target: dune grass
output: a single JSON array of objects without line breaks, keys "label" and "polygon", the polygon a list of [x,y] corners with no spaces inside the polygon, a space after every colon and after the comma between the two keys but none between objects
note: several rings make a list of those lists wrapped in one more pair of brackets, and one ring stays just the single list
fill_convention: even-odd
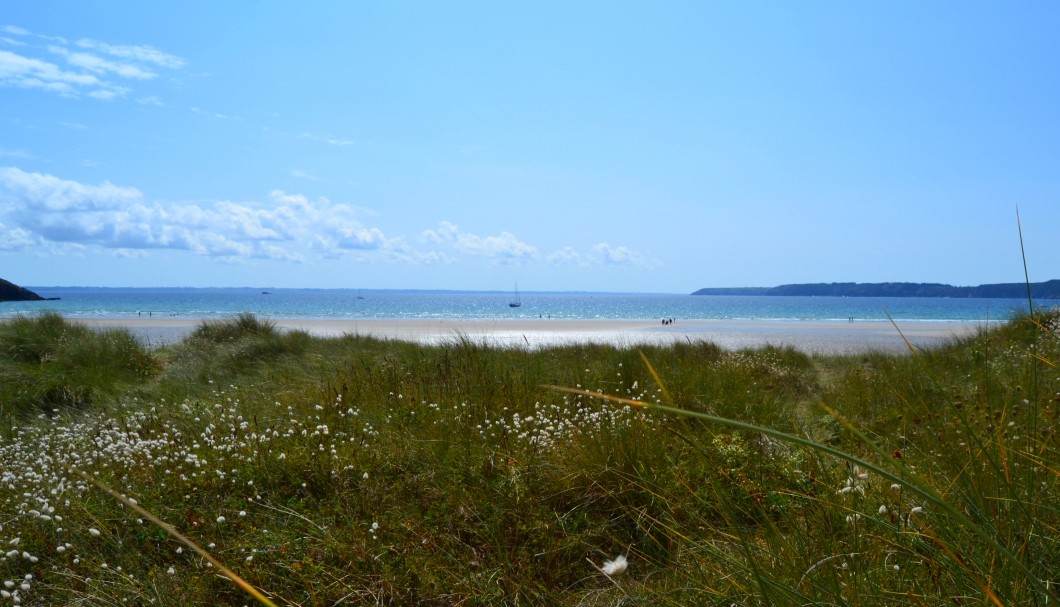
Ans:
[{"label": "dune grass", "polygon": [[0,324],[0,418],[7,419],[71,408],[85,407],[119,393],[123,388],[146,380],[158,370],[156,361],[145,347],[127,330],[117,329],[95,332],[83,326],[67,322],[57,313],[43,313],[33,317],[19,316]]},{"label": "dune grass", "polygon": [[[69,469],[84,470],[190,538],[280,605],[406,604],[733,605],[1055,605],[1060,555],[1057,422],[1060,403],[1060,311],[1016,317],[1006,325],[917,355],[811,356],[780,347],[727,352],[708,342],[630,349],[599,345],[564,346],[535,352],[494,348],[463,336],[438,347],[354,337],[324,339],[282,331],[249,315],[203,325],[180,344],[154,350],[100,350],[121,372],[94,369],[103,356],[61,358],[68,391],[92,395],[71,407],[10,399],[37,385],[26,369],[48,366],[68,341],[78,329],[60,318],[16,319],[0,325],[4,370],[0,481],[3,602],[18,597],[22,604],[141,605],[247,604],[254,600],[193,551]],[[609,576],[599,568],[621,554],[629,569]],[[87,333],[77,339],[119,343],[111,333]],[[37,322],[49,332],[16,328]]]}]

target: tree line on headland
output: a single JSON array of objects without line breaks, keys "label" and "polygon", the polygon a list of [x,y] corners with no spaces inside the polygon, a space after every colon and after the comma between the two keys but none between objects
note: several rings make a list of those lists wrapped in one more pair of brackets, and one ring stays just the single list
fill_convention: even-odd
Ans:
[{"label": "tree line on headland", "polygon": [[[959,298],[1027,298],[1028,283],[1005,283],[974,286],[955,286],[937,283],[915,283],[901,282],[867,283],[834,282],[822,283],[790,284],[773,287],[709,288],[698,289],[691,295],[746,295],[773,296],[823,296],[846,297],[936,297]],[[1053,280],[1029,284],[1031,295],[1034,299],[1060,299],[1060,280]]]}]

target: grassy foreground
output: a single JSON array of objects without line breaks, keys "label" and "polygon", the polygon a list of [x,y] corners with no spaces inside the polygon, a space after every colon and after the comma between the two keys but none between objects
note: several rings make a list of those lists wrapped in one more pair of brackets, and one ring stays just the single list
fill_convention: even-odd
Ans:
[{"label": "grassy foreground", "polygon": [[[323,339],[282,331],[250,315],[203,325],[184,342],[158,350],[145,350],[125,331],[91,332],[54,315],[11,319],[0,324],[0,605],[245,605],[255,600],[161,528],[79,476],[82,470],[175,527],[280,605],[424,604],[429,605],[1060,605],[1060,453],[1056,430],[1060,408],[1060,312],[1052,310],[918,354],[811,357],[786,348],[727,352],[707,343],[629,349],[587,344],[532,352],[497,349],[465,338],[435,347],[354,337]],[[551,389],[548,384],[621,398],[619,402]],[[629,567],[604,566],[621,554]]]}]

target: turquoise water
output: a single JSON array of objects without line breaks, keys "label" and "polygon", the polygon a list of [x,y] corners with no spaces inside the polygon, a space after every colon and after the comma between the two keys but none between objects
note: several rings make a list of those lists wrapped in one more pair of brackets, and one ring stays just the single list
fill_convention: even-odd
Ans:
[{"label": "turquoise water", "polygon": [[146,317],[221,318],[248,311],[266,318],[329,319],[508,319],[548,317],[555,319],[624,319],[637,320],[671,318],[682,320],[847,320],[887,320],[887,312],[897,321],[987,321],[1008,319],[1015,310],[1027,310],[1027,300],[1009,299],[781,297],[749,296],[695,296],[683,294],[643,294],[523,292],[521,308],[509,308],[509,292],[468,292],[301,289],[266,289],[228,288],[205,289],[73,288],[28,287],[44,297],[61,297],[59,301],[0,303],[0,317],[51,310],[68,317],[127,318]]}]

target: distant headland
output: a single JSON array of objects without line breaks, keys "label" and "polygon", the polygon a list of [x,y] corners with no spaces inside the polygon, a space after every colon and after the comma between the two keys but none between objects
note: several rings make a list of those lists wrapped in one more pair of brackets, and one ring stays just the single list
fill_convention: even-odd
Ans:
[{"label": "distant headland", "polygon": [[37,301],[54,300],[59,298],[45,298],[32,291],[0,278],[0,302],[11,301]]},{"label": "distant headland", "polygon": [[[936,283],[887,282],[883,283],[820,283],[790,284],[771,287],[707,288],[696,290],[692,295],[818,296],[847,297],[926,297],[949,298],[1027,298],[1027,283],[1004,283],[962,287]],[[1037,299],[1060,299],[1060,280],[1049,281],[1030,284],[1032,298]]]}]

